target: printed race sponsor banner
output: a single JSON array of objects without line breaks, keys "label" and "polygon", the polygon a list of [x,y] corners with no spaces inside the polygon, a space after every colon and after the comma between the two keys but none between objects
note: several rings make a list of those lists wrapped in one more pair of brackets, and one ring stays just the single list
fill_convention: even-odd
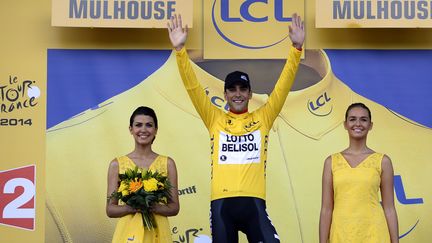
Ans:
[{"label": "printed race sponsor banner", "polygon": [[[209,243],[211,238],[209,218],[211,167],[211,139],[183,87],[174,54],[170,51],[142,50],[83,50],[49,49],[48,54],[48,82],[50,94],[48,108],[46,196],[50,199],[47,205],[46,242],[58,242],[51,239],[63,238],[63,242],[110,242],[117,221],[105,215],[106,175],[109,163],[114,157],[126,154],[133,149],[133,140],[128,129],[130,113],[138,106],[154,107],[158,117],[159,129],[153,145],[156,152],[169,156],[175,160],[179,176],[180,214],[169,218],[173,242],[194,242]],[[395,173],[394,179],[395,203],[399,219],[400,238],[405,242],[427,242],[432,221],[430,215],[429,173],[432,169],[429,156],[432,134],[430,119],[425,107],[430,96],[430,87],[428,67],[432,51],[322,50],[308,50],[298,74],[301,81],[314,77],[311,72],[319,73],[315,84],[290,93],[269,135],[268,158],[266,165],[268,213],[279,234],[281,242],[318,242],[317,228],[320,208],[322,167],[324,160],[329,154],[343,150],[347,145],[347,133],[343,125],[344,113],[351,102],[363,102],[371,109],[374,125],[368,141],[370,147],[391,157]],[[248,151],[253,165],[255,148],[260,135],[253,133],[241,137],[225,133],[219,135],[225,139],[220,147],[226,157],[212,163],[237,163],[236,151]],[[226,103],[223,92],[223,81],[193,63],[193,67],[211,102],[222,110]],[[267,95],[255,93],[250,101],[250,111],[255,110],[265,102]],[[273,71],[255,66],[255,73],[249,73],[252,78],[263,72],[267,78]],[[80,208],[79,218],[70,205],[81,205],[84,197],[86,207]],[[80,87],[79,99],[63,94]],[[223,65],[230,68],[235,60],[225,60]],[[406,62],[419,68],[415,72],[406,67]],[[239,234],[240,242],[247,242],[243,234]],[[410,105],[405,109],[400,109],[402,104]],[[273,87],[273,83],[267,81],[266,86]]]},{"label": "printed race sponsor banner", "polygon": [[108,27],[131,28],[165,28],[169,19],[175,14],[182,14],[183,22],[192,28],[193,6],[193,0],[144,0],[142,1],[138,0],[52,0],[52,26],[58,26],[81,27]]},{"label": "printed race sponsor banner", "polygon": [[403,28],[428,28],[432,27],[432,2],[423,0],[316,0],[316,27],[319,28]]},{"label": "printed race sponsor banner", "polygon": [[25,167],[13,169],[5,171],[0,171],[0,198],[3,198],[0,201],[0,224],[15,227],[22,229],[31,230],[35,230],[35,198],[36,194],[35,179],[35,165],[31,165]]},{"label": "printed race sponsor banner", "polygon": [[9,66],[22,67],[22,59],[18,55],[17,58],[10,58],[2,66],[0,84],[0,146],[2,156],[0,166],[0,242],[30,242],[43,242],[45,217],[44,213],[45,189],[44,185],[45,175],[44,165],[45,147],[45,117],[46,113],[44,93],[45,83],[37,78],[25,68],[21,68],[18,72],[10,72],[15,69]]},{"label": "printed race sponsor banner", "polygon": [[214,0],[214,1],[204,1],[204,58],[209,59],[242,59],[265,58],[286,58],[288,49],[291,44],[288,34],[288,27],[291,22],[291,17],[293,13],[297,13],[304,19],[304,0],[273,0],[269,1],[257,0]]}]

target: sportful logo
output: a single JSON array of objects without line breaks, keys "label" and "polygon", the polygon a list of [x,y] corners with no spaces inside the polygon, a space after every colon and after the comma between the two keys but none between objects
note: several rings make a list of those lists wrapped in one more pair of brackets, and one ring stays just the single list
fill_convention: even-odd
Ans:
[{"label": "sportful logo", "polygon": [[[264,34],[260,30],[266,31],[270,25],[274,25],[274,23],[282,23],[291,22],[291,17],[286,17],[287,13],[284,12],[284,4],[286,4],[287,0],[276,0],[272,1],[264,0],[246,0],[242,1],[224,0],[214,0],[212,7],[212,22],[218,34],[227,42],[238,47],[248,49],[262,49],[270,47],[282,42],[288,37],[286,24],[281,25],[278,29],[280,33],[279,35],[272,34],[275,39],[262,38],[261,43],[254,43],[260,38],[255,38],[257,33]],[[238,32],[233,27],[241,28],[242,32],[242,35],[239,39]],[[254,10],[261,9],[259,14]]]},{"label": "sportful logo", "polygon": [[0,171],[0,198],[3,200],[0,200],[0,224],[6,225],[28,230],[35,230],[35,197],[36,193],[35,182],[35,165],[28,166],[4,171]]},{"label": "sportful logo", "polygon": [[197,193],[197,189],[195,185],[191,186],[190,186],[186,188],[180,189],[178,191],[179,196],[185,195],[188,194],[195,194]]}]

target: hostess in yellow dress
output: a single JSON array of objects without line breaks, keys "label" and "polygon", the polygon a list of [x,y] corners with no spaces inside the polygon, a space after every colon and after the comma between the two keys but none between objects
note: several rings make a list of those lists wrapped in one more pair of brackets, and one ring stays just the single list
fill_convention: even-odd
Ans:
[{"label": "hostess in yellow dress", "polygon": [[[141,213],[135,213],[126,215],[120,218],[117,224],[112,241],[112,243],[124,243],[128,242],[141,243],[163,243],[172,242],[169,223],[167,217],[156,214],[154,214],[157,227],[152,230],[146,229],[143,224]],[[148,170],[157,171],[167,177],[167,157],[159,155],[150,166]],[[124,173],[128,168],[133,169],[136,165],[130,158],[126,156],[116,158],[119,164],[119,173]]]},{"label": "hostess in yellow dress", "polygon": [[381,179],[381,162],[384,155],[379,153],[374,153],[370,155],[357,166],[353,168],[350,165],[340,152],[332,155],[332,169],[334,197],[334,206],[330,234],[330,243],[390,243],[390,238],[384,211],[380,203],[380,199],[379,195]]}]

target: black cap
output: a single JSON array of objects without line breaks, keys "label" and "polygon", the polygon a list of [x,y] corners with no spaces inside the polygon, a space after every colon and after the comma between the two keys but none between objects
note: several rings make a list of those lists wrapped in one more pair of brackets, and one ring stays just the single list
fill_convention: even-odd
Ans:
[{"label": "black cap", "polygon": [[250,81],[248,76],[249,75],[245,73],[240,71],[235,71],[230,73],[226,76],[225,81],[224,90],[234,87],[235,85],[239,85],[247,87],[250,89]]}]

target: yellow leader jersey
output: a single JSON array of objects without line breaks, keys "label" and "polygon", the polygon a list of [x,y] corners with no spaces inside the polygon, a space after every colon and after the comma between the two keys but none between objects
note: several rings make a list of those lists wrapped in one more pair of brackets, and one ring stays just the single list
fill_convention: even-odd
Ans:
[{"label": "yellow leader jersey", "polygon": [[[134,142],[128,130],[130,113],[138,106],[145,105],[155,108],[159,123],[158,133],[153,146],[158,153],[167,154],[177,162],[181,211],[178,216],[170,218],[173,240],[180,242],[188,234],[191,242],[211,238],[208,220],[211,172],[207,162],[210,150],[208,144],[208,133],[182,84],[177,65],[175,52],[161,68],[138,85],[100,104],[98,108],[90,109],[50,129],[47,133],[46,189],[47,193],[46,242],[109,242],[115,229],[116,219],[108,218],[105,213],[106,183],[108,164],[117,154],[125,154],[133,150]],[[268,157],[266,185],[267,208],[282,242],[297,242],[312,243],[318,241],[318,225],[321,195],[321,178],[324,159],[329,155],[341,151],[348,146],[348,135],[343,126],[344,114],[348,105],[353,102],[363,102],[371,108],[374,126],[369,135],[368,144],[372,149],[386,153],[392,159],[395,173],[401,176],[407,200],[422,199],[424,203],[404,204],[399,197],[395,199],[399,222],[400,235],[407,233],[409,229],[414,228],[402,240],[407,243],[428,242],[432,225],[430,214],[432,195],[430,191],[432,165],[430,161],[431,129],[416,124],[376,103],[358,95],[334,76],[329,61],[323,51],[317,51],[312,54],[308,52],[303,63],[319,71],[323,78],[319,83],[299,91],[291,91],[269,133]],[[224,108],[223,82],[191,63],[197,77],[213,104],[220,108]],[[268,95],[254,94],[249,103],[250,110],[258,109],[268,100]],[[248,242],[241,235],[240,242]]]},{"label": "yellow leader jersey", "polygon": [[251,113],[235,114],[231,112],[226,113],[212,104],[196,77],[185,48],[177,52],[177,62],[182,80],[195,108],[202,119],[209,132],[210,136],[212,175],[211,200],[223,198],[240,196],[255,197],[265,199],[265,170],[267,159],[267,152],[269,132],[286,99],[294,80],[300,61],[301,51],[291,46],[287,61],[284,67],[272,93],[265,104]]}]

